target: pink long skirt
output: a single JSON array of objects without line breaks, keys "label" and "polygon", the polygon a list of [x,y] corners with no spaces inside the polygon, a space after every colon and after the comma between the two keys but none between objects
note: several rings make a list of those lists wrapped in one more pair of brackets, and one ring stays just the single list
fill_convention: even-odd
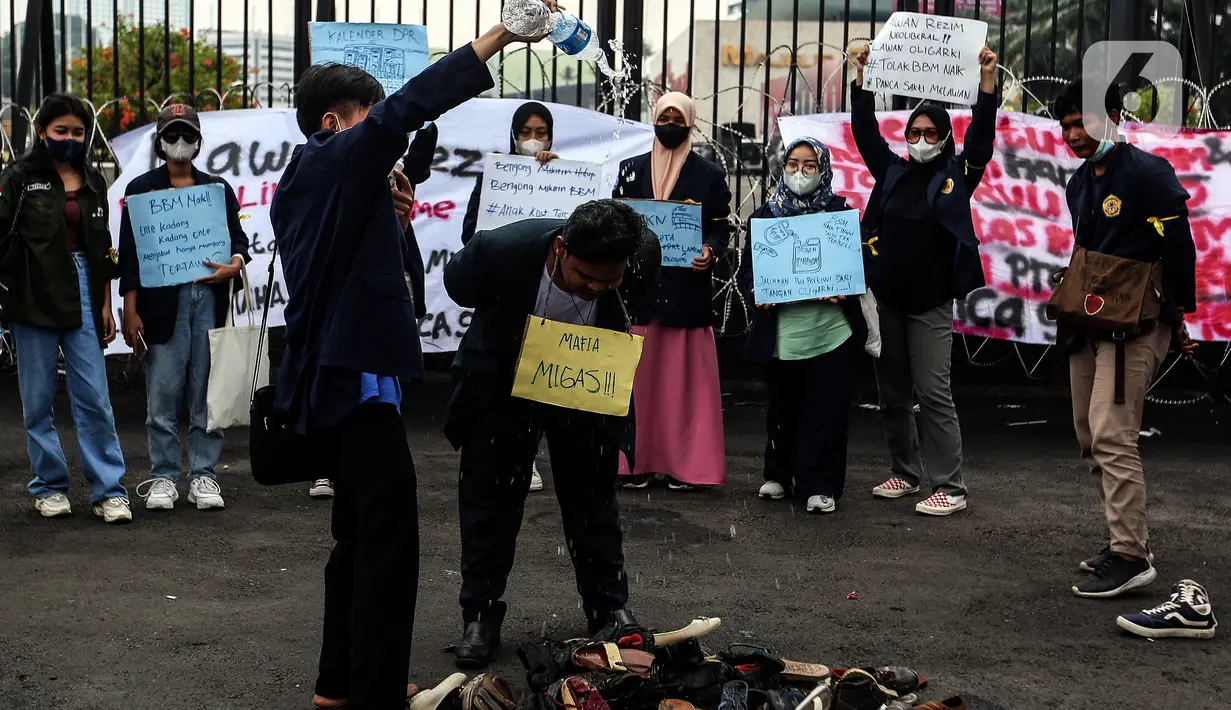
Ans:
[{"label": "pink long skirt", "polygon": [[634,326],[633,332],[644,337],[643,353],[634,381],[634,400],[636,423],[635,470],[630,471],[622,453],[620,459],[620,475],[655,473],[668,475],[685,483],[701,486],[722,486],[726,477],[725,446],[720,385],[715,340],[712,328],[677,328],[661,326],[655,321],[647,326]]}]

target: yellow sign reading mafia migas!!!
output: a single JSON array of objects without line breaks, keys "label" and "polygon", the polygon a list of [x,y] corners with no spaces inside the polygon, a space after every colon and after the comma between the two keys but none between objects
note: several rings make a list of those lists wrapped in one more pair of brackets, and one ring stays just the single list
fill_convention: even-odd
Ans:
[{"label": "yellow sign reading mafia migas!!!", "polygon": [[612,416],[626,416],[629,410],[634,376],[642,353],[643,337],[606,329],[563,323],[531,315],[527,319],[525,334],[512,388],[512,396],[552,405]]}]

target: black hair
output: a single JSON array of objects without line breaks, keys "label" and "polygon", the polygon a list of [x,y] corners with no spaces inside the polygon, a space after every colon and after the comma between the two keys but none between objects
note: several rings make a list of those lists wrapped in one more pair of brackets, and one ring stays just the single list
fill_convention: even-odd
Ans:
[{"label": "black hair", "polygon": [[511,127],[510,139],[511,143],[510,153],[517,154],[517,137],[521,130],[532,116],[537,116],[543,119],[546,124],[547,135],[549,144],[554,141],[554,119],[548,108],[541,103],[532,101],[521,104],[513,115]]},{"label": "black hair", "polygon": [[385,98],[384,89],[376,79],[361,68],[335,63],[325,63],[311,66],[303,73],[296,90],[297,124],[306,138],[321,130],[321,122],[327,112],[336,112],[348,115],[357,109],[369,107]]},{"label": "black hair", "polygon": [[[1059,121],[1070,115],[1083,113],[1083,81],[1079,79],[1066,85],[1052,102],[1052,116]],[[1106,116],[1118,122],[1122,105],[1121,89],[1113,83],[1108,86],[1104,96],[1104,109]]]},{"label": "black hair", "polygon": [[585,203],[576,208],[565,224],[563,231],[565,248],[570,255],[587,262],[606,264],[626,260],[636,255],[647,226],[643,218],[627,204],[611,199],[601,199]]},{"label": "black hair", "polygon": [[76,97],[63,93],[54,93],[46,97],[39,108],[34,121],[36,132],[32,139],[31,145],[23,160],[39,163],[50,166],[52,161],[45,144],[37,135],[37,129],[45,132],[53,121],[65,115],[74,115],[82,120],[87,141],[80,155],[71,162],[72,166],[84,172],[94,124],[94,116],[82,100]]}]

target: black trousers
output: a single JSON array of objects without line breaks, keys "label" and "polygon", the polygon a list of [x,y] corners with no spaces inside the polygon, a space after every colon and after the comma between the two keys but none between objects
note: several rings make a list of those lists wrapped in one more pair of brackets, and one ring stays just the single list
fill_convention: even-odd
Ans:
[{"label": "black trousers", "polygon": [[767,421],[768,439],[765,454],[765,480],[779,483],[802,498],[823,494],[839,499],[844,491],[851,402],[861,344],[849,340],[834,351],[806,360],[785,361],[774,359],[767,366],[769,401]]},{"label": "black trousers", "polygon": [[499,629],[507,607],[502,600],[512,566],[534,459],[541,434],[546,434],[556,492],[567,544],[587,618],[592,621],[626,605],[628,594],[616,497],[618,445],[602,427],[600,416],[531,402],[506,396],[498,399],[470,422],[462,449],[459,483],[462,583],[460,598],[465,625],[480,619]]},{"label": "black trousers", "polygon": [[419,560],[418,516],[415,471],[402,420],[394,405],[370,403],[362,405],[338,425],[321,435],[329,437],[329,467],[335,490],[331,527],[335,545],[325,570],[325,596],[323,638],[315,693],[329,698],[348,699],[347,710],[401,710],[405,705],[417,591]]}]

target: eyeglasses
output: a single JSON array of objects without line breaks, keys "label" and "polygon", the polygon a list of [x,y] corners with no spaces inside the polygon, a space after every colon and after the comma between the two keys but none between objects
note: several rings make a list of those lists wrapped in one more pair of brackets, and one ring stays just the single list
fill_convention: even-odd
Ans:
[{"label": "eyeglasses", "polygon": [[935,144],[939,142],[940,136],[938,129],[933,127],[925,129],[911,128],[906,132],[906,138],[909,143],[916,144],[922,137],[928,144]]},{"label": "eyeglasses", "polygon": [[785,171],[789,173],[795,173],[801,171],[806,174],[815,174],[819,172],[819,164],[814,161],[800,161],[792,159],[786,161],[785,166]]},{"label": "eyeglasses", "polygon": [[175,143],[182,139],[189,143],[198,142],[201,137],[199,133],[189,128],[176,126],[168,129],[159,134],[161,138],[169,143]]}]

